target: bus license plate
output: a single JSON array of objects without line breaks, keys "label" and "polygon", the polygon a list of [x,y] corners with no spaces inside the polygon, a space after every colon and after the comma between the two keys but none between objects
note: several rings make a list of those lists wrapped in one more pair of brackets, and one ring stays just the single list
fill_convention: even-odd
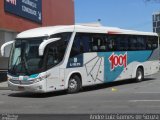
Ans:
[{"label": "bus license plate", "polygon": [[18,90],[23,91],[24,91],[24,87],[18,86]]}]

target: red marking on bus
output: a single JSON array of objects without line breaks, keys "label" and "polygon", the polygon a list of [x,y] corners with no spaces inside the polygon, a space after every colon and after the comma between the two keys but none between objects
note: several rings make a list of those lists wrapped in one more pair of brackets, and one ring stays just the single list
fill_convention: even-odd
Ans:
[{"label": "red marking on bus", "polygon": [[118,55],[117,55],[113,53],[109,58],[109,62],[111,63],[111,71],[115,69],[115,67],[121,66],[120,67],[124,66],[125,69],[127,66],[127,54],[126,52],[123,56],[122,54]]},{"label": "red marking on bus", "polygon": [[108,34],[120,34],[120,32],[112,31],[108,31]]}]

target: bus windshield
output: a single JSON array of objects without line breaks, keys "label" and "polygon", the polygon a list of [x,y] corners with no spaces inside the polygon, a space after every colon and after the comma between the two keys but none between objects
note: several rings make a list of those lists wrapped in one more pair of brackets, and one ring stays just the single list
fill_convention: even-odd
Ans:
[{"label": "bus windshield", "polygon": [[44,37],[39,37],[41,38],[37,38],[21,39],[17,39],[15,43],[14,43],[12,48],[11,53],[9,64],[9,70],[8,72],[14,75],[29,75],[37,73],[42,70],[43,66],[43,56],[39,56],[38,52],[39,46],[43,41],[44,39]]},{"label": "bus windshield", "polygon": [[13,45],[11,52],[9,63],[9,71],[8,69],[9,74],[11,74],[17,76],[21,75],[23,76],[27,75],[26,76],[39,73],[49,69],[59,64],[63,60],[66,49],[71,36],[71,33],[67,32],[65,33],[58,33],[51,36],[49,37],[52,38],[62,38],[59,40],[55,41],[51,43],[46,46],[44,55],[43,56],[39,56],[39,48],[40,44],[48,37],[29,38],[25,39],[17,39]]}]

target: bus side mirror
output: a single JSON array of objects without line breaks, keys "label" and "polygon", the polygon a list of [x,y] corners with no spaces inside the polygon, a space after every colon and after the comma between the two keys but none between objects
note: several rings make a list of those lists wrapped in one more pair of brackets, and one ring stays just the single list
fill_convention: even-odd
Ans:
[{"label": "bus side mirror", "polygon": [[9,45],[14,43],[16,41],[10,41],[6,43],[4,43],[1,47],[1,55],[4,56],[4,53],[5,47]]},{"label": "bus side mirror", "polygon": [[53,42],[61,39],[62,38],[50,38],[52,39],[45,40],[40,44],[39,49],[39,56],[43,56],[45,48],[47,45]]}]

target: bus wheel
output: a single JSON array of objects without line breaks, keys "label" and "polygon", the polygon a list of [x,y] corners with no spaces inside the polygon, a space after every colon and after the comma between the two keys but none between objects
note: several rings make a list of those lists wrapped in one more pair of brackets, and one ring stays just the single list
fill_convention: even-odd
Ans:
[{"label": "bus wheel", "polygon": [[142,68],[139,67],[136,72],[136,82],[140,82],[143,81],[144,77],[144,73]]},{"label": "bus wheel", "polygon": [[68,93],[75,93],[79,91],[81,87],[81,82],[80,78],[76,75],[72,76],[69,80],[68,85]]}]

